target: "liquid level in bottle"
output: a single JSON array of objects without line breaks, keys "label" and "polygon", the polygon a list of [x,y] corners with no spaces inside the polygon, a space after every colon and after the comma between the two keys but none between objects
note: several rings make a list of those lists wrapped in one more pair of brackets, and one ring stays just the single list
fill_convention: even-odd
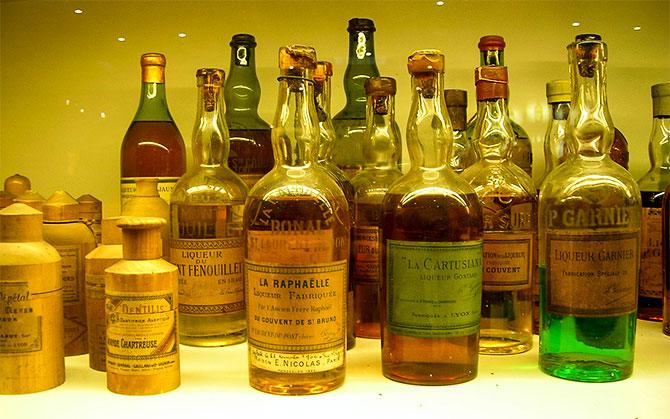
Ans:
[{"label": "liquid level in bottle", "polygon": [[173,121],[133,121],[124,138],[121,149],[121,178],[136,177],[180,177],[186,170],[186,164],[183,139]]},{"label": "liquid level in bottle", "polygon": [[271,170],[274,164],[273,152],[271,142],[271,130],[267,129],[255,129],[244,130],[230,129],[230,151],[228,159],[228,165],[235,172],[240,175],[250,189],[263,175]]}]

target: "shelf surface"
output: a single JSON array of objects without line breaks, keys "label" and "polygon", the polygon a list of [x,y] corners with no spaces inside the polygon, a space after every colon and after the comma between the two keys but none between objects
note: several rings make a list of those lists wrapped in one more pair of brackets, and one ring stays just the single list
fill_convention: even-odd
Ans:
[{"label": "shelf surface", "polygon": [[597,384],[566,381],[543,374],[537,367],[537,335],[532,350],[523,354],[502,356],[480,355],[478,377],[467,383],[451,386],[426,387],[396,383],[381,376],[380,341],[358,338],[355,347],[347,353],[347,376],[345,384],[339,389],[320,395],[293,397],[269,395],[253,389],[247,383],[247,344],[223,348],[195,348],[181,345],[181,386],[172,392],[155,396],[121,396],[107,391],[105,374],[89,369],[87,355],[66,358],[66,382],[62,386],[44,392],[18,396],[0,396],[0,419],[45,418],[53,419],[68,418],[188,418],[205,417],[230,418],[237,415],[258,418],[300,418],[386,416],[393,417],[406,416],[464,418],[590,418],[621,418],[660,419],[669,417],[670,407],[670,337],[663,335],[660,323],[638,321],[635,367],[632,378],[618,382]]}]

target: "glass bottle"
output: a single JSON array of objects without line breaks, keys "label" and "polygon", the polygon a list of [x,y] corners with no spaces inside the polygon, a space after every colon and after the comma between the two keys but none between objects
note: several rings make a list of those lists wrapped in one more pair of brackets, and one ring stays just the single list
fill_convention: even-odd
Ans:
[{"label": "glass bottle", "polygon": [[612,160],[624,168],[628,169],[629,158],[628,143],[624,135],[619,129],[615,127],[614,130],[614,137],[611,149],[610,150],[610,156]]},{"label": "glass bottle", "polygon": [[375,58],[373,34],[376,30],[374,23],[371,19],[361,18],[353,18],[348,21],[349,45],[348,63],[344,76],[344,87],[346,98],[346,103],[344,107],[333,119],[333,124],[337,137],[333,147],[333,160],[344,172],[350,179],[362,169],[364,162],[363,150],[364,134],[366,127],[366,97],[364,89],[364,82],[371,77],[379,77],[379,72]]},{"label": "glass bottle", "polygon": [[641,201],[639,189],[629,172],[611,160],[608,153],[613,140],[614,130],[607,105],[606,76],[607,48],[598,35],[578,35],[574,43],[568,45],[572,92],[572,99],[566,138],[571,151],[567,161],[552,171],[542,186],[539,204],[539,263],[541,288],[540,367],[547,374],[570,380],[592,382],[616,381],[626,378],[632,373],[634,352],[640,243]]},{"label": "glass bottle", "polygon": [[[670,265],[670,243],[666,240],[662,240],[663,258],[663,280],[664,286],[663,309],[663,333],[670,336]],[[662,227],[663,237],[670,237],[670,183],[665,190],[662,207]]]},{"label": "glass bottle", "polygon": [[[317,160],[343,191],[348,205],[351,226],[353,227],[354,197],[355,193],[352,183],[342,170],[332,161],[332,150],[336,137],[330,113],[331,78],[333,74],[332,63],[325,61],[318,61],[313,74],[315,95],[315,103],[319,124],[320,138],[318,147]],[[351,265],[350,263],[347,290],[347,350],[355,347],[354,318],[354,291],[351,279]]]},{"label": "glass bottle", "polygon": [[167,222],[161,225],[161,231],[162,245],[163,249],[162,254],[165,260],[170,260],[170,225],[168,221],[170,218],[170,205],[160,196],[159,189],[159,178],[135,178],[135,184],[136,188],[135,193],[123,204],[121,212],[121,216],[134,216],[157,217],[165,219]]},{"label": "glass bottle", "polygon": [[670,83],[652,85],[651,92],[653,107],[653,123],[648,147],[651,167],[638,181],[642,199],[642,229],[640,271],[640,281],[638,307],[638,318],[646,320],[659,321],[663,320],[663,299],[662,244],[663,238],[669,237],[662,234],[662,204],[666,187],[670,184]]},{"label": "glass bottle", "polygon": [[408,69],[412,79],[413,98],[407,128],[407,141],[411,162],[411,169],[390,187],[382,203],[383,279],[381,290],[382,372],[388,378],[406,383],[436,385],[461,383],[472,379],[477,375],[479,327],[481,307],[482,265],[482,210],[474,190],[450,168],[453,135],[444,100],[443,86],[444,56],[438,50],[419,50],[408,58]]},{"label": "glass bottle", "polygon": [[255,57],[255,49],[257,44],[253,35],[247,34],[235,34],[230,41],[231,53],[230,68],[225,83],[224,91],[225,107],[225,117],[230,137],[230,152],[228,158],[228,166],[244,180],[249,189],[264,175],[272,169],[274,163],[271,139],[271,126],[258,115],[258,109],[261,91],[260,84],[256,74]]},{"label": "glass bottle", "polygon": [[194,168],[181,177],[174,189],[170,205],[171,233],[170,247],[171,261],[179,268],[179,308],[180,340],[182,344],[197,346],[222,346],[243,342],[246,338],[246,316],[244,300],[244,251],[243,212],[247,191],[245,182],[228,167],[229,138],[224,115],[224,106],[221,92],[225,77],[224,70],[213,68],[200,68],[196,73],[198,92],[198,109],[192,139]]},{"label": "glass bottle", "polygon": [[481,158],[462,173],[462,177],[475,189],[482,207],[483,218],[484,264],[481,320],[479,345],[481,354],[513,354],[528,351],[532,345],[532,298],[531,287],[536,267],[537,215],[537,198],[532,179],[508,158],[514,135],[510,122],[507,105],[507,68],[503,66],[478,67],[475,72],[475,81],[478,106],[476,123],[472,138],[473,144]]},{"label": "glass bottle", "polygon": [[[523,169],[528,175],[532,177],[532,163],[533,159],[532,152],[532,146],[528,135],[524,129],[514,121],[510,120],[514,132],[516,137],[511,148],[511,158],[512,162]],[[506,44],[502,36],[494,35],[488,35],[480,38],[478,45],[480,52],[480,66],[504,66],[504,52]],[[472,134],[477,117],[476,113],[470,120],[467,127],[468,138],[472,138]]]},{"label": "glass bottle", "polygon": [[467,91],[456,89],[445,89],[445,97],[447,109],[452,125],[454,141],[453,142],[453,152],[451,160],[451,166],[454,171],[459,174],[468,167],[475,163],[478,158],[466,131],[467,111]]},{"label": "glass bottle", "polygon": [[365,162],[363,170],[352,179],[355,192],[354,217],[354,231],[352,236],[351,279],[354,285],[354,315],[356,336],[367,338],[381,338],[379,311],[380,286],[382,278],[381,263],[381,208],[382,201],[390,185],[402,175],[398,166],[401,149],[401,135],[395,119],[395,106],[396,80],[389,77],[373,77],[364,82],[368,102],[367,107],[365,141],[363,147]]},{"label": "glass bottle", "polygon": [[181,135],[169,111],[166,98],[164,73],[166,62],[165,56],[158,53],[146,53],[141,56],[142,83],[139,107],[126,133],[121,146],[121,208],[135,194],[136,186],[135,179],[139,177],[155,177],[159,179],[159,195],[168,203],[172,189],[181,175],[186,171],[185,146]]},{"label": "glass bottle", "polygon": [[279,84],[278,105],[273,123],[272,136],[276,163],[272,171],[260,180],[249,193],[244,212],[244,224],[247,231],[246,258],[246,280],[249,362],[249,377],[251,386],[264,392],[291,395],[322,393],[337,388],[343,383],[345,375],[347,266],[349,254],[350,229],[348,207],[344,193],[317,161],[319,127],[315,106],[313,74],[316,61],[314,48],[296,45],[279,48]]}]

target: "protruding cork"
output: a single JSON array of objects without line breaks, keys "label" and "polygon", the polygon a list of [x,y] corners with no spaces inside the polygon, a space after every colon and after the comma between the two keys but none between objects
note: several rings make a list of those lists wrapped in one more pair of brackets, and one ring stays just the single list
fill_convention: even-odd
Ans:
[{"label": "protruding cork", "polygon": [[17,173],[5,179],[4,184],[4,190],[12,195],[17,196],[25,192],[31,188],[31,184],[30,179],[26,177]]},{"label": "protruding cork", "polygon": [[508,98],[508,80],[507,67],[503,66],[484,66],[475,68],[475,80],[477,101],[502,98],[504,99]]},{"label": "protruding cork", "polygon": [[325,81],[333,75],[333,66],[331,62],[327,61],[317,61],[315,69],[313,75],[314,81],[321,82]]},{"label": "protruding cork", "polygon": [[666,116],[664,117],[670,116],[670,83],[662,83],[660,84],[656,84],[651,87],[651,91],[653,106],[653,116],[655,117]]},{"label": "protruding cork", "polygon": [[445,89],[445,101],[447,106],[447,110],[454,130],[462,131],[466,129],[467,121],[466,109],[467,107],[467,91],[456,89]]},{"label": "protruding cork", "polygon": [[371,32],[375,32],[376,30],[373,20],[366,18],[353,18],[348,21],[348,26],[347,31],[350,33],[354,33],[364,31]]},{"label": "protruding cork", "polygon": [[164,75],[164,71],[166,64],[166,59],[164,55],[159,53],[146,53],[141,56],[140,62],[142,69],[142,81],[145,83],[165,83]]},{"label": "protruding cork", "polygon": [[367,96],[391,96],[396,94],[396,80],[390,77],[371,77],[366,80],[364,85],[365,91]]},{"label": "protruding cork", "polygon": [[438,50],[428,49],[430,50],[418,50],[408,57],[408,70],[410,74],[431,73],[444,73],[444,55]]},{"label": "protruding cork", "polygon": [[32,190],[29,190],[19,195],[15,198],[15,202],[23,203],[39,211],[43,211],[43,205],[46,200],[43,196],[36,191]]},{"label": "protruding cork", "polygon": [[122,217],[117,221],[117,226],[122,229],[123,239],[123,257],[127,260],[148,260],[161,258],[162,252],[161,229],[167,222],[163,218],[155,217]]},{"label": "protruding cork", "polygon": [[213,86],[220,87],[224,84],[225,78],[225,74],[224,70],[217,68],[201,68],[196,71],[197,85],[199,87],[204,86]]},{"label": "protruding cork", "polygon": [[292,45],[290,46],[284,46],[279,49],[279,66],[281,75],[308,78],[312,78],[312,73],[316,66],[316,52],[314,48],[308,46],[296,45]]},{"label": "protruding cork", "polygon": [[567,48],[569,51],[574,48],[575,52],[575,57],[579,63],[581,61],[586,61],[586,63],[580,63],[578,67],[582,77],[592,77],[595,71],[588,62],[593,61],[607,62],[607,46],[602,40],[601,36],[596,34],[580,34],[575,36],[575,40],[573,43],[569,44]]},{"label": "protruding cork", "polygon": [[547,103],[571,102],[571,84],[569,80],[554,80],[546,83],[546,89]]},{"label": "protruding cork", "polygon": [[102,219],[102,244],[107,245],[113,245],[122,244],[122,229],[116,224],[120,221],[121,217],[110,217]]},{"label": "protruding cork", "polygon": [[66,192],[61,190],[53,193],[53,194],[43,205],[44,221],[75,221],[79,220],[79,203],[70,195]]},{"label": "protruding cork", "polygon": [[0,211],[0,242],[31,242],[42,241],[42,223],[43,217],[41,212],[23,203],[14,203]]},{"label": "protruding cork", "polygon": [[478,45],[479,51],[490,51],[494,50],[500,51],[504,51],[506,44],[503,37],[498,35],[487,35],[480,38]]},{"label": "protruding cork", "polygon": [[257,44],[253,35],[249,34],[235,34],[231,39],[229,46],[233,47],[234,46],[242,45],[250,47],[256,47]]}]

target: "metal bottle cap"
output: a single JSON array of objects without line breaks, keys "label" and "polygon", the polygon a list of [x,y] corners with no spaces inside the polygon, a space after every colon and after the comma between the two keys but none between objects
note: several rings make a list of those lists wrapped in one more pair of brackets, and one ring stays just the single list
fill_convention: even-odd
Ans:
[{"label": "metal bottle cap", "polygon": [[569,80],[554,80],[546,83],[546,95],[548,103],[569,102],[571,101],[571,84]]}]

